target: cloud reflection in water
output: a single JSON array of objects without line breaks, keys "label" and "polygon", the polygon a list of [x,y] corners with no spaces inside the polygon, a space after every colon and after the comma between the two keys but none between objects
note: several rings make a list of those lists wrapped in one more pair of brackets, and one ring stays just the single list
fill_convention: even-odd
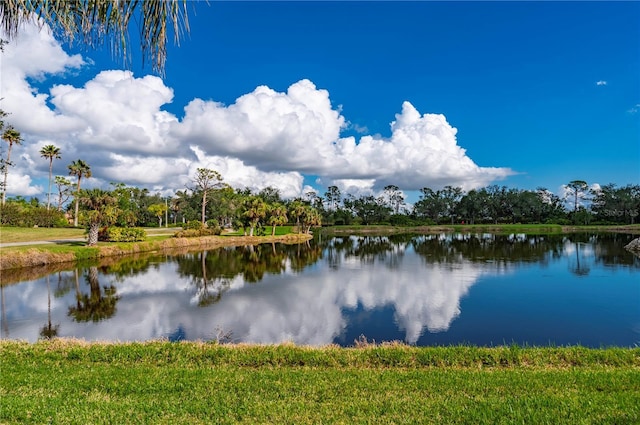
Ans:
[{"label": "cloud reflection in water", "polygon": [[[578,249],[581,267],[585,264],[595,267],[595,252],[605,252],[617,261],[621,258],[611,247],[594,250],[589,241],[572,242],[564,238],[550,244],[545,238],[507,237],[497,245],[495,235],[458,236],[382,237],[348,237],[331,239],[319,247],[264,245],[254,249],[234,248],[157,259],[143,270],[123,273],[103,267],[98,276],[101,287],[116,287],[117,296],[116,313],[107,319],[96,322],[79,323],[68,316],[68,308],[76,303],[76,291],[71,283],[62,291],[55,275],[51,276],[51,324],[60,324],[57,335],[92,340],[141,341],[178,335],[190,340],[211,340],[222,330],[236,342],[269,343],[293,342],[297,344],[324,345],[343,340],[348,330],[357,332],[359,324],[348,323],[354,311],[392,310],[394,322],[406,342],[414,345],[426,331],[433,333],[447,331],[461,313],[460,302],[481,278],[514,271],[521,264],[539,263],[539,267],[563,257],[567,260],[567,271],[572,272],[572,262]],[[35,341],[48,318],[46,278],[3,287],[10,338]],[[78,285],[84,294],[89,294],[89,286],[84,275]],[[73,278],[74,270],[60,273],[62,282]]]}]

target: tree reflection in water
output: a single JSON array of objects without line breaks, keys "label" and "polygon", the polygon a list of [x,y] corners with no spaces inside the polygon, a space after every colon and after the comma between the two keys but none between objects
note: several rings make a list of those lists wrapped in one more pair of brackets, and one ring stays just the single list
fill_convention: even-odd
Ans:
[{"label": "tree reflection in water", "polygon": [[90,294],[86,294],[81,292],[79,283],[78,270],[75,270],[76,284],[76,306],[69,307],[68,315],[72,317],[79,322],[85,322],[89,321],[98,322],[112,317],[116,311],[116,304],[120,297],[116,293],[116,289],[114,285],[100,287],[98,275],[98,268],[94,266],[90,266],[86,278],[87,282],[90,287]]},{"label": "tree reflection in water", "polygon": [[40,336],[46,339],[51,339],[57,337],[59,329],[60,324],[54,325],[52,324],[51,311],[51,296],[50,279],[50,275],[46,276],[47,292],[47,305],[48,319],[47,323],[42,327],[40,332]]},{"label": "tree reflection in water", "polygon": [[265,274],[280,274],[284,272],[289,264],[292,270],[298,271],[311,264],[315,263],[320,257],[321,249],[308,243],[294,245],[272,244],[250,245],[244,246],[220,248],[213,250],[179,255],[174,258],[178,265],[177,272],[182,277],[188,277],[196,290],[196,296],[198,306],[205,306],[218,302],[222,296],[230,287],[235,278],[240,277],[247,283],[256,283],[261,281]]},{"label": "tree reflection in water", "polygon": [[5,299],[4,290],[4,286],[0,281],[0,303],[1,311],[0,320],[2,323],[1,330],[2,328],[2,333],[0,336],[4,338],[9,338],[9,331],[7,319],[6,314]]}]

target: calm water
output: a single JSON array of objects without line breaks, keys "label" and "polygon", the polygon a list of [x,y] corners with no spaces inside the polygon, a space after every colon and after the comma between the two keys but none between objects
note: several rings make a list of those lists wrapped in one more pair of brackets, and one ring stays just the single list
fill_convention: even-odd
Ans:
[{"label": "calm water", "polygon": [[375,342],[398,340],[417,345],[440,345],[466,343],[489,346],[514,343],[532,345],[640,346],[640,260],[621,248],[633,238],[623,234],[578,234],[551,236],[446,234],[439,235],[331,238],[293,246],[267,244],[255,247],[239,247],[164,256],[141,256],[84,267],[53,270],[28,270],[24,275],[3,272],[1,337],[34,341],[52,335],[93,340],[138,341],[163,338],[171,340],[222,340],[235,342],[276,343],[290,341],[300,344],[321,345],[333,343],[349,346],[362,335]]}]

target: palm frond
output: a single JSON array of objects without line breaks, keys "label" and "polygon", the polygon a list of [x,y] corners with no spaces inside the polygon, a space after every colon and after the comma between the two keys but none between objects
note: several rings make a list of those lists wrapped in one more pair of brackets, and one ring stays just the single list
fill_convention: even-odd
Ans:
[{"label": "palm frond", "polygon": [[121,56],[125,61],[129,60],[129,29],[132,21],[136,21],[140,34],[140,46],[144,62],[149,59],[155,72],[164,73],[167,51],[168,32],[173,31],[175,44],[179,44],[180,40],[189,30],[187,7],[187,0],[1,0],[0,5],[0,23],[10,41],[17,35],[20,25],[27,21],[35,21],[42,25],[46,24],[72,44],[78,39],[87,46],[94,47],[108,44],[114,56]]}]

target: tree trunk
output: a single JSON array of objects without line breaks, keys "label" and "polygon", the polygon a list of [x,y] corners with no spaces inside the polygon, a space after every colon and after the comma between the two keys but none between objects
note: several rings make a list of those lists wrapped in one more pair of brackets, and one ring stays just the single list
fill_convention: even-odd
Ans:
[{"label": "tree trunk", "polygon": [[79,200],[80,182],[80,176],[78,176],[77,189],[75,199],[75,206],[74,223],[74,227],[77,227],[78,225],[79,204]]},{"label": "tree trunk", "polygon": [[272,236],[275,236],[276,228],[276,227],[274,224],[272,227]]},{"label": "tree trunk", "polygon": [[7,183],[8,171],[11,164],[10,162],[10,158],[12,146],[12,144],[9,144],[6,163],[3,165],[5,165],[4,174],[4,180],[2,194],[2,205],[5,205],[7,188]]},{"label": "tree trunk", "polygon": [[47,197],[47,211],[51,210],[50,209],[51,188],[52,186],[52,162],[53,158],[50,158],[49,180],[49,185]]},{"label": "tree trunk", "polygon": [[203,198],[201,212],[201,221],[204,226],[205,223],[205,214],[207,199],[207,194],[206,190],[204,191],[203,192]]},{"label": "tree trunk", "polygon": [[100,223],[91,223],[90,225],[88,239],[88,244],[89,246],[93,246],[97,244],[98,240],[98,236],[100,225]]}]

